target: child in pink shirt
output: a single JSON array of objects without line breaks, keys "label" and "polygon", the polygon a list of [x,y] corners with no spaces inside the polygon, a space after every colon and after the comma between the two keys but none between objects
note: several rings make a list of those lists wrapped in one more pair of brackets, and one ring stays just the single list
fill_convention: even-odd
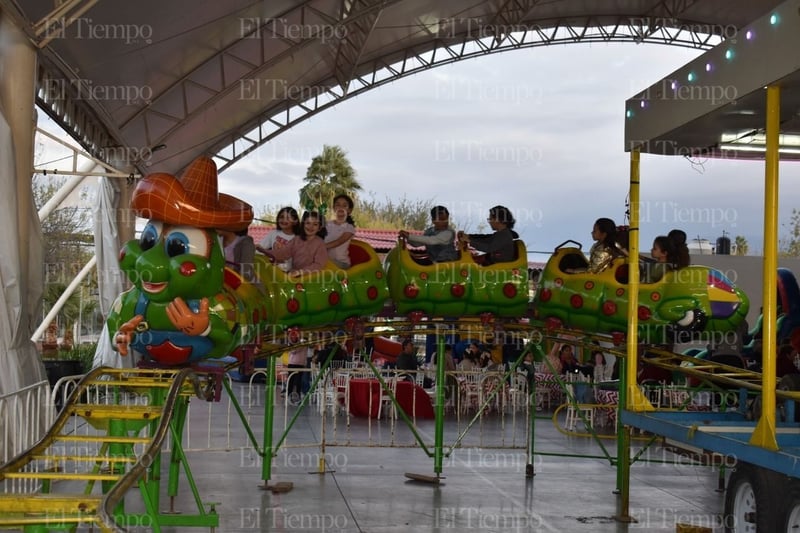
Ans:
[{"label": "child in pink shirt", "polygon": [[318,212],[307,212],[303,214],[300,225],[302,230],[299,235],[282,248],[264,252],[267,256],[278,262],[291,258],[292,262],[292,268],[289,272],[289,276],[297,276],[321,270],[326,266],[328,255],[324,241],[325,229],[322,225],[322,220]]}]

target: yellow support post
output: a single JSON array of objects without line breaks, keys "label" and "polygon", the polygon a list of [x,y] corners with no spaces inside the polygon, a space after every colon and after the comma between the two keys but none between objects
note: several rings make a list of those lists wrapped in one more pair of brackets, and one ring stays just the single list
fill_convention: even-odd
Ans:
[{"label": "yellow support post", "polygon": [[638,304],[639,282],[639,213],[640,201],[639,197],[640,175],[640,153],[639,148],[631,149],[629,194],[630,202],[630,216],[628,269],[629,273],[628,292],[627,350],[626,367],[627,374],[626,392],[624,405],[626,409],[634,411],[654,411],[653,406],[638,387],[637,381],[638,369]]},{"label": "yellow support post", "polygon": [[764,239],[763,282],[763,342],[762,361],[762,404],[761,415],[749,443],[770,450],[777,450],[775,413],[776,389],[776,341],[777,299],[777,254],[779,147],[780,117],[780,88],[776,86],[768,86],[766,90],[766,137],[765,170]]}]

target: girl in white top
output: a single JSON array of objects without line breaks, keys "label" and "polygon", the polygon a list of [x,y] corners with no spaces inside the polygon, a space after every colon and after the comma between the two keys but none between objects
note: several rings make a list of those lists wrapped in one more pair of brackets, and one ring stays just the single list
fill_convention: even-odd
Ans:
[{"label": "girl in white top", "polygon": [[334,264],[343,269],[348,269],[351,265],[349,253],[349,247],[350,241],[355,233],[354,221],[351,216],[352,211],[354,207],[354,202],[350,197],[344,194],[340,194],[335,197],[333,201],[333,207],[335,218],[328,222],[327,227],[327,234],[325,242],[329,257]]},{"label": "girl in white top", "polygon": [[[262,239],[256,247],[258,251],[265,253],[268,251],[280,249],[286,246],[296,236],[299,223],[299,216],[296,210],[292,207],[282,207],[278,213],[276,219],[277,231],[270,232]],[[276,265],[285,272],[291,271],[292,261],[290,258]]]}]

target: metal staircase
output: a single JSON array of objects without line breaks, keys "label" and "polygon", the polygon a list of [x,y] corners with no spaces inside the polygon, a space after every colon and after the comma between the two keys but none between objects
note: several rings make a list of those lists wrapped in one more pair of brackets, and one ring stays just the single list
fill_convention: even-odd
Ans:
[{"label": "metal staircase", "polygon": [[[0,467],[0,481],[4,489],[0,496],[0,528],[19,528],[26,532],[73,531],[80,525],[95,525],[102,531],[123,531],[125,527],[146,524],[148,529],[158,532],[163,525],[201,526],[218,527],[218,516],[213,510],[206,512],[199,501],[197,514],[163,514],[159,511],[162,447],[167,437],[171,438],[173,461],[183,462],[191,488],[196,492],[181,446],[182,422],[191,396],[209,397],[208,378],[189,369],[176,370],[99,368],[91,372],[79,383],[47,434],[31,448]],[[125,494],[137,484],[141,498],[137,512],[125,512]],[[171,494],[177,492],[179,469],[170,468],[169,487]]]}]

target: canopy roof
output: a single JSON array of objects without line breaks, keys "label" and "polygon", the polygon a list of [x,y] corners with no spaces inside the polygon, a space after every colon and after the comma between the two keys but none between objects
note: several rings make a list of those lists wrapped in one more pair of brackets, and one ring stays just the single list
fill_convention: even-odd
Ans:
[{"label": "canopy roof", "polygon": [[569,42],[602,41],[650,42],[704,48],[719,41],[708,36],[735,38],[739,28],[778,4],[778,0],[617,0],[609,3],[580,0],[547,1],[411,0],[140,0],[132,3],[107,0],[66,0],[53,10],[54,0],[0,0],[0,8],[14,17],[40,49],[38,104],[94,155],[124,169],[146,173],[150,167],[176,174],[198,155],[212,155],[222,169],[292,125],[348,97],[415,72],[468,57],[517,48]]},{"label": "canopy roof", "polygon": [[764,158],[766,115],[766,85],[780,86],[780,159],[800,159],[800,58],[796,52],[800,47],[800,0],[789,0],[743,27],[738,38],[721,43],[626,101],[625,149],[639,148],[642,152],[655,154],[748,159]]}]

